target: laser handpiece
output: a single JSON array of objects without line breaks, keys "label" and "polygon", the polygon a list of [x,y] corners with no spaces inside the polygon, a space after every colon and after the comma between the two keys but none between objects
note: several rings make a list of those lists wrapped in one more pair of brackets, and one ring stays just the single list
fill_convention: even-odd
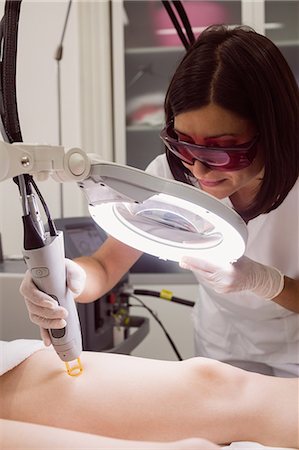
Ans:
[{"label": "laser handpiece", "polygon": [[23,254],[27,267],[31,274],[33,281],[38,288],[49,295],[69,312],[66,321],[66,327],[59,329],[48,329],[50,338],[54,348],[60,359],[66,363],[67,373],[73,377],[82,373],[83,369],[80,359],[80,355],[82,351],[82,340],[79,319],[77,309],[74,301],[72,292],[67,288],[66,279],[65,259],[63,233],[61,231],[57,231],[53,223],[49,231],[45,232],[43,223],[41,220],[38,207],[34,193],[27,194],[29,182],[26,183],[23,176],[18,177],[23,209],[24,247]]},{"label": "laser handpiece", "polygon": [[59,305],[64,307],[68,312],[67,323],[65,327],[61,329],[50,329],[49,332],[53,346],[61,360],[68,363],[77,359],[77,363],[74,367],[67,363],[67,370],[70,375],[77,374],[83,370],[79,357],[82,351],[82,343],[80,325],[76,306],[71,291],[67,288],[66,283],[64,256],[63,232],[59,231],[57,236],[51,236],[46,232],[45,246],[36,249],[28,250],[23,249],[23,254],[25,262],[35,284],[39,289],[52,297]]}]

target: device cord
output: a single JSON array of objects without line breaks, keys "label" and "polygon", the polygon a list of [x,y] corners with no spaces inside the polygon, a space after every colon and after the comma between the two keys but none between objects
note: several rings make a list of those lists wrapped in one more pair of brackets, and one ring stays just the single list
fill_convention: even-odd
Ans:
[{"label": "device cord", "polygon": [[[177,297],[173,296],[172,297],[172,292],[163,290],[161,291],[157,291],[138,289],[134,289],[133,293],[137,295],[141,295],[148,296],[157,297],[169,301],[187,306],[193,307],[195,304],[195,302]],[[167,295],[165,295],[165,292],[167,292]]]},{"label": "device cord", "polygon": [[141,304],[139,305],[128,305],[131,306],[138,307],[142,307],[146,309],[152,316],[155,319],[162,329],[168,340],[178,359],[178,360],[182,361],[183,359],[178,350],[174,342],[163,324],[155,312],[150,308],[140,299],[135,295],[130,293],[131,294],[125,294],[128,295],[128,298],[132,298],[139,302]]},{"label": "device cord", "polygon": [[[161,1],[166,10],[175,28],[180,39],[186,50],[188,50],[195,41],[195,37],[187,15],[183,6],[180,1],[174,1],[172,2],[175,7],[184,27],[183,29],[176,17],[175,13],[172,8],[170,1]],[[186,32],[187,36],[183,33]]]}]

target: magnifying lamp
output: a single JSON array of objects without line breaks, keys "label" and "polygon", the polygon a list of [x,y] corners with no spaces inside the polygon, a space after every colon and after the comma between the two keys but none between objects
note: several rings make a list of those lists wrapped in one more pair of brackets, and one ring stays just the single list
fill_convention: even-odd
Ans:
[{"label": "magnifying lamp", "polygon": [[247,239],[247,228],[240,216],[234,211],[215,198],[199,189],[183,183],[154,176],[135,168],[109,163],[91,165],[91,170],[88,178],[79,183],[88,200],[90,214],[99,226],[104,229],[106,233],[134,248],[165,260],[178,261],[184,256],[194,256],[216,262],[229,262],[237,259],[244,253]]}]

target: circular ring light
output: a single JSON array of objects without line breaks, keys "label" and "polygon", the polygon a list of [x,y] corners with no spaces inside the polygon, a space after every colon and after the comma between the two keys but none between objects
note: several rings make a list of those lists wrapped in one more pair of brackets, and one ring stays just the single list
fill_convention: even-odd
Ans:
[{"label": "circular ring light", "polygon": [[178,195],[176,196],[165,193],[154,194],[142,203],[126,202],[109,202],[89,206],[90,214],[94,219],[108,234],[132,247],[165,260],[178,261],[184,256],[191,256],[219,263],[231,262],[239,258],[244,253],[247,239],[247,229],[245,224],[238,214],[210,195],[191,187],[192,192],[192,202],[189,198],[190,187],[179,183]]}]

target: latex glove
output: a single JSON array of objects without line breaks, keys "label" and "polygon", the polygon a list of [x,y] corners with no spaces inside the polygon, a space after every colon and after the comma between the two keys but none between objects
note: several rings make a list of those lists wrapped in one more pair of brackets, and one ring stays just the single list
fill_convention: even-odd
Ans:
[{"label": "latex glove", "polygon": [[[51,345],[50,335],[49,334],[48,329],[59,329],[65,327],[68,313],[66,309],[59,305],[52,297],[41,291],[37,288],[32,279],[30,271],[27,271],[20,287],[20,293],[24,296],[30,319],[34,323],[40,327],[41,336],[46,346]],[[72,291],[75,299],[83,290],[85,285],[86,275],[85,271],[76,263],[69,259],[65,259],[66,273],[66,281],[67,287]]]},{"label": "latex glove", "polygon": [[180,264],[181,268],[189,269],[196,272],[198,276],[203,282],[211,287],[218,293],[226,293],[244,291],[246,290],[251,291],[260,297],[267,299],[271,299],[280,294],[284,286],[284,277],[278,269],[258,263],[243,255],[240,259],[235,262],[228,264],[224,267],[219,266],[207,261],[189,257],[182,257]]}]

